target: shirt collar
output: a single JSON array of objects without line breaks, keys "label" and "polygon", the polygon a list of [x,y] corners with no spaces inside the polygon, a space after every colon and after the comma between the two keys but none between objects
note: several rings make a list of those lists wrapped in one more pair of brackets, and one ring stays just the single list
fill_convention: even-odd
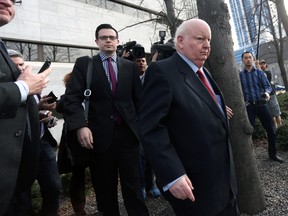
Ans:
[{"label": "shirt collar", "polygon": [[[253,65],[252,68],[250,72],[256,71],[257,70]],[[250,71],[247,71],[244,67],[243,71],[247,73],[248,72]]]},{"label": "shirt collar", "polygon": [[111,57],[114,62],[116,62],[117,57],[116,54],[112,55],[113,56],[106,56],[104,53],[100,52],[99,54],[102,61],[103,62],[107,60],[109,58],[107,57]]},{"label": "shirt collar", "polygon": [[203,67],[199,68],[191,61],[186,57],[177,51],[177,52],[182,59],[190,66],[192,70],[196,73],[199,69],[203,71]]}]

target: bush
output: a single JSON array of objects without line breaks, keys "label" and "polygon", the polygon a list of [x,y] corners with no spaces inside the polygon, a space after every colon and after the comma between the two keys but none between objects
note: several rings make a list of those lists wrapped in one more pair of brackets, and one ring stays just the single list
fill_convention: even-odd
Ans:
[{"label": "bush", "polygon": [[277,141],[277,145],[279,149],[286,151],[288,150],[288,123],[286,122],[285,122],[279,127],[278,128],[276,133]]},{"label": "bush", "polygon": [[279,104],[281,112],[281,117],[283,120],[288,119],[288,92],[284,92],[286,93],[281,93],[277,95],[277,97]]},{"label": "bush", "polygon": [[258,118],[256,118],[254,129],[254,131],[252,137],[254,139],[258,139],[265,138],[266,136],[266,132]]},{"label": "bush", "polygon": [[42,203],[42,199],[40,189],[40,187],[37,181],[36,180],[32,186],[31,192],[32,202],[33,210],[32,214],[33,216],[40,215],[41,207]]}]

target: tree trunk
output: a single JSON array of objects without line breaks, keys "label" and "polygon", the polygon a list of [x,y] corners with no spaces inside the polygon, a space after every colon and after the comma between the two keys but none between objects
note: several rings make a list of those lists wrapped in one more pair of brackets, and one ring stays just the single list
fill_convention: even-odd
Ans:
[{"label": "tree trunk", "polygon": [[282,23],[286,33],[287,38],[288,36],[288,17],[285,7],[284,0],[278,0],[276,1],[275,2],[277,10],[278,18],[279,20],[280,18],[281,23]]},{"label": "tree trunk", "polygon": [[229,23],[229,14],[227,5],[224,2],[224,0],[197,0],[198,14],[199,18],[203,19],[210,25],[212,33],[211,48],[211,54],[207,62],[207,66],[222,90],[227,101],[227,105],[233,109],[234,115],[230,122],[231,138],[231,142],[234,159],[238,189],[237,201],[239,209],[242,213],[253,214],[259,213],[265,209],[265,201],[256,164],[255,155],[253,147],[252,138],[253,129],[248,119],[243,97],[239,78],[239,74],[234,57],[233,49],[233,45],[231,33],[231,27]]},{"label": "tree trunk", "polygon": [[[284,10],[287,19],[287,16],[286,11],[284,6],[284,2],[282,1],[284,9],[280,10],[277,8],[280,6],[277,6],[278,2],[276,4],[278,16],[278,25],[279,39],[277,39],[276,32],[273,21],[272,16],[272,12],[269,6],[268,11],[268,13],[269,17],[268,17],[271,27],[271,33],[273,37],[273,43],[275,47],[277,57],[277,61],[279,66],[282,78],[284,83],[285,89],[288,89],[288,84],[287,75],[284,63],[283,53],[284,49],[284,41],[282,36],[282,32],[281,23],[282,20],[279,13],[280,11]],[[287,25],[287,29],[288,31],[288,27]]]},{"label": "tree trunk", "polygon": [[182,23],[179,23],[179,21],[176,16],[175,13],[173,0],[164,0],[164,2],[166,7],[167,13],[167,23],[169,27],[170,31],[171,37],[174,38],[176,30],[176,28]]}]

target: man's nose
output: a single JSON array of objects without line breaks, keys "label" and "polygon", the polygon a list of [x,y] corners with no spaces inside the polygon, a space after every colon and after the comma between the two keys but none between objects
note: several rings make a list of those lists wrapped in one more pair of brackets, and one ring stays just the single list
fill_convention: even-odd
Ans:
[{"label": "man's nose", "polygon": [[205,48],[210,48],[210,41],[209,40],[205,40],[204,45]]}]

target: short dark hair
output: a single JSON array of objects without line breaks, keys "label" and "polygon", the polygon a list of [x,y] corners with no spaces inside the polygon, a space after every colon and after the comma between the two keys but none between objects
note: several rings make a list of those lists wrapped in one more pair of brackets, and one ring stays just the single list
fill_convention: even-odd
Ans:
[{"label": "short dark hair", "polygon": [[95,38],[98,39],[99,33],[100,30],[103,29],[111,29],[115,31],[117,39],[118,37],[118,33],[116,29],[114,28],[109,24],[100,24],[96,29],[95,34]]},{"label": "short dark hair", "polygon": [[242,60],[243,58],[243,56],[248,53],[250,53],[252,55],[253,59],[254,57],[253,53],[249,51],[246,51],[242,53],[241,58]]}]

